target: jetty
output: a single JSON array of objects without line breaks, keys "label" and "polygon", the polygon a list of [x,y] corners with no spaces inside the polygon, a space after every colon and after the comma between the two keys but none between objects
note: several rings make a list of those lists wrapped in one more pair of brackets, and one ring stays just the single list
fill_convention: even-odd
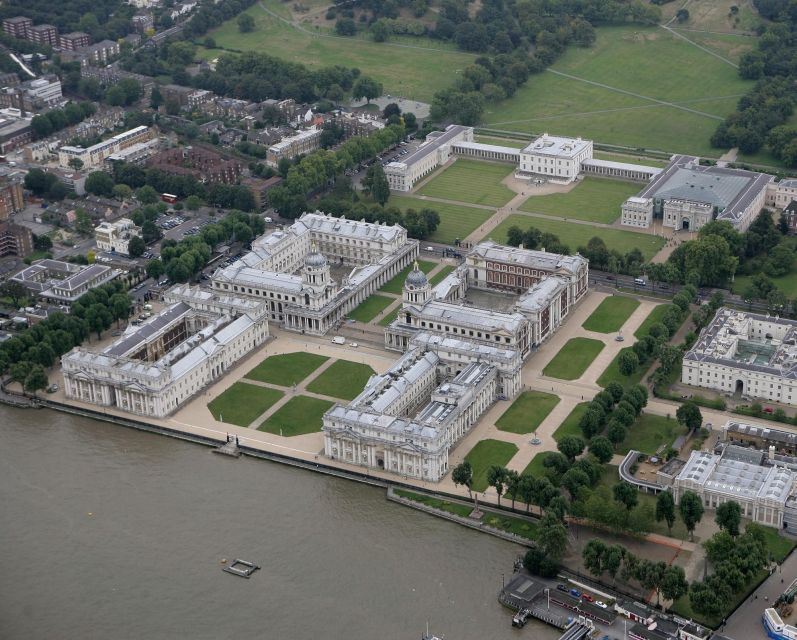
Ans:
[{"label": "jetty", "polygon": [[240,457],[241,453],[238,443],[238,438],[228,435],[227,438],[227,443],[212,450],[213,453],[224,455],[236,458]]}]

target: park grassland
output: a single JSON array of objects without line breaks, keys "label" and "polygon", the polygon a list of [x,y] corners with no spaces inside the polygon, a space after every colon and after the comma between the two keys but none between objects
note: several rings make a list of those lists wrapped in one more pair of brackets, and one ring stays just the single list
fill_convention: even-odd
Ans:
[{"label": "park grassland", "polygon": [[505,163],[495,163],[465,159],[458,159],[422,186],[418,193],[422,195],[456,201],[496,207],[503,206],[517,194],[500,182],[513,173],[515,167]]},{"label": "park grassland", "polygon": [[524,231],[533,227],[545,232],[554,234],[569,247],[572,254],[579,247],[586,247],[591,238],[596,237],[602,238],[609,250],[616,249],[623,254],[637,247],[642,253],[645,260],[649,260],[664,246],[664,239],[650,234],[645,234],[612,228],[596,227],[588,224],[567,222],[563,220],[536,217],[528,215],[515,214],[509,216],[490,233],[491,237],[500,243],[506,243],[508,229],[515,225]]},{"label": "park grassland", "polygon": [[666,304],[662,304],[655,307],[642,322],[634,333],[634,336],[639,340],[649,333],[651,327],[655,324],[660,323],[666,314],[667,310],[670,305]]},{"label": "park grassland", "polygon": [[348,317],[360,322],[367,323],[374,319],[377,315],[395,301],[395,298],[377,294],[373,294],[367,298],[350,313]]},{"label": "park grassland", "polygon": [[598,385],[605,388],[612,382],[617,382],[626,388],[637,384],[641,381],[648,369],[650,365],[640,365],[635,372],[629,376],[625,376],[619,372],[619,357],[624,353],[633,349],[629,346],[620,350],[597,380]]},{"label": "park grassland", "polygon": [[[488,107],[484,120],[489,128],[527,133],[547,133],[582,137],[605,143],[716,157],[720,152],[710,146],[709,139],[720,121],[713,116],[723,117],[733,111],[738,98],[750,89],[752,82],[741,79],[734,67],[659,27],[632,26],[602,27],[596,30],[596,43],[590,48],[569,47],[551,69],[574,77],[559,76],[550,71],[534,76],[509,99]],[[679,105],[702,113],[687,112]],[[669,106],[656,101],[677,104]]]},{"label": "park grassland", "polygon": [[299,383],[324,363],[328,358],[322,355],[300,352],[296,352],[269,356],[245,375],[246,378],[256,381],[284,386],[291,386]]},{"label": "park grassland", "polygon": [[[408,275],[414,268],[414,264],[410,264],[379,289],[381,291],[386,293],[401,294],[402,292],[404,283]],[[417,263],[418,267],[423,273],[427,274],[438,265],[436,263],[428,261],[419,260]]]},{"label": "park grassland", "polygon": [[[797,295],[797,272],[792,272],[783,276],[770,278],[773,284],[789,299],[794,299]],[[733,285],[733,293],[738,295],[743,296],[750,287],[752,283],[753,276],[744,275],[735,277]]]},{"label": "park grassland", "polygon": [[276,411],[259,426],[258,430],[288,437],[322,431],[322,419],[325,412],[333,406],[333,402],[301,395],[292,398]]},{"label": "park grassland", "polygon": [[[258,3],[244,12],[255,18],[255,31],[241,34],[237,25],[237,16],[208,33],[219,47],[243,52],[256,51],[315,68],[339,65],[359,68],[361,72],[382,82],[386,93],[429,102],[434,93],[455,78],[457,73],[473,61],[474,55],[449,49],[419,46],[402,46],[400,42],[377,43],[359,38],[344,38],[323,34],[308,33],[269,15]],[[217,49],[202,51],[203,58],[214,58],[226,52]],[[275,12],[281,3],[265,2]],[[446,80],[441,86],[441,78]]]},{"label": "park grassland", "polygon": [[545,452],[541,452],[536,454],[522,472],[521,475],[529,475],[535,478],[542,478],[547,476],[546,469],[544,465],[546,458],[556,453],[552,451]]},{"label": "park grassland", "polygon": [[604,299],[582,325],[583,328],[589,331],[604,333],[613,333],[619,331],[639,305],[639,301],[629,297],[613,295]]},{"label": "park grassland", "polygon": [[557,396],[539,391],[526,391],[519,395],[512,404],[500,417],[496,422],[496,426],[499,430],[519,434],[526,434],[535,431],[542,422],[560,401]]},{"label": "park grassland", "polygon": [[463,240],[494,214],[494,210],[421,199],[416,197],[391,195],[387,206],[394,206],[403,211],[410,209],[420,210],[424,208],[432,209],[438,212],[440,219],[439,225],[433,234],[427,238],[429,241],[453,245],[456,239]]},{"label": "park grassland", "polygon": [[519,449],[512,443],[490,439],[479,441],[464,458],[471,464],[473,472],[472,487],[474,491],[484,491],[488,488],[487,477],[487,472],[491,465],[506,466]]},{"label": "park grassland", "polygon": [[307,391],[345,400],[352,400],[361,393],[366,383],[375,372],[369,365],[344,360],[337,360],[325,370],[307,386]]},{"label": "park grassland", "polygon": [[581,337],[576,337],[569,340],[550,361],[543,370],[543,375],[564,380],[574,380],[580,378],[605,346],[602,341]]},{"label": "park grassland", "polygon": [[584,178],[571,190],[565,193],[559,193],[540,196],[532,196],[519,207],[521,211],[578,219],[605,224],[611,223],[620,216],[621,205],[628,198],[639,192],[640,184],[631,182],[598,178]]},{"label": "park grassland", "polygon": [[215,419],[219,421],[244,427],[248,427],[255,419],[266,411],[282,397],[283,393],[277,390],[241,382],[237,382],[208,404],[208,408]]},{"label": "park grassland", "polygon": [[583,402],[576,405],[571,412],[560,425],[553,434],[553,438],[557,443],[563,438],[569,436],[576,436],[583,437],[583,433],[579,425],[580,421],[590,404],[589,402]]},{"label": "park grassland", "polygon": [[667,447],[671,445],[679,435],[683,435],[687,432],[687,428],[679,423],[673,418],[645,413],[643,412],[628,430],[626,438],[617,448],[617,453],[624,455],[632,449],[648,455],[655,455],[662,446]]}]

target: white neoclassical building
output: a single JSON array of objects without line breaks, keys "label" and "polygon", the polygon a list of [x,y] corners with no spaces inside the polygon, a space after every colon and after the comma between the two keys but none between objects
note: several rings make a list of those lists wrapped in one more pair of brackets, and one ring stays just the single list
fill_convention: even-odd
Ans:
[{"label": "white neoclassical building", "polygon": [[692,386],[712,389],[724,393],[743,395],[758,399],[792,405],[797,404],[797,321],[734,310],[727,308],[720,308],[710,323],[702,330],[697,342],[684,356],[682,369],[681,382]]},{"label": "white neoclassical building", "polygon": [[552,182],[567,184],[577,179],[582,170],[582,162],[593,158],[593,141],[579,138],[568,138],[550,135],[546,133],[537,138],[521,150],[519,158],[518,175],[542,176]]},{"label": "white neoclassical building", "polygon": [[131,325],[119,339],[98,353],[82,347],[76,347],[61,358],[65,397],[100,406],[117,408],[133,414],[162,418],[170,414],[209,384],[218,379],[240,359],[267,340],[269,332],[267,307],[263,302],[236,297],[215,294],[207,290],[180,285],[166,294],[167,308],[138,327]]},{"label": "white neoclassical building", "polygon": [[[289,330],[322,336],[344,318],[346,314],[410,264],[418,253],[418,240],[408,239],[406,230],[400,226],[350,220],[316,212],[304,214],[289,227],[266,234],[253,242],[251,251],[229,266],[217,270],[212,277],[212,290],[229,295],[240,295],[264,301],[268,307],[270,320]],[[332,268],[344,274],[338,281],[332,276]]]},{"label": "white neoclassical building", "polygon": [[141,228],[128,218],[122,218],[113,222],[102,221],[94,230],[97,249],[101,251],[116,253],[129,256],[129,244],[133,237],[141,237]]}]

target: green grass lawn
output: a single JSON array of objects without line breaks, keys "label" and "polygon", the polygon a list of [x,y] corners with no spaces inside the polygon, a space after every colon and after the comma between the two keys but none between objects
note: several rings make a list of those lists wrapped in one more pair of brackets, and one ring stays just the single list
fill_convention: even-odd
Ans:
[{"label": "green grass lawn", "polygon": [[487,471],[491,465],[506,466],[519,449],[512,443],[490,439],[479,441],[464,458],[472,465],[473,473],[472,490],[484,492],[487,487]]},{"label": "green grass lawn", "polygon": [[[488,127],[521,133],[548,133],[570,136],[580,136],[600,142],[622,145],[635,149],[651,149],[718,157],[722,152],[711,147],[709,139],[720,121],[710,116],[723,117],[733,111],[738,97],[748,91],[753,82],[741,79],[734,68],[695,46],[659,28],[630,25],[596,28],[596,44],[588,48],[569,47],[551,68],[574,77],[563,77],[550,72],[535,75],[509,99],[497,104],[488,104],[484,119]],[[695,113],[654,102],[651,98],[676,104],[704,113]],[[635,65],[628,65],[627,60],[635,60]]]},{"label": "green grass lawn", "polygon": [[687,429],[673,418],[668,419],[664,416],[649,414],[643,412],[628,431],[625,441],[618,446],[617,453],[624,455],[633,449],[653,456],[662,445],[669,446],[678,436],[686,433]]},{"label": "green grass lawn", "polygon": [[335,403],[328,401],[299,395],[292,398],[262,423],[257,429],[286,437],[299,435],[321,431],[323,414]]},{"label": "green grass lawn", "polygon": [[638,340],[648,334],[650,327],[657,323],[660,323],[670,305],[666,304],[662,304],[656,306],[643,321],[634,333],[634,335]]},{"label": "green grass lawn", "polygon": [[351,400],[361,393],[368,380],[375,372],[370,366],[345,360],[337,360],[308,385],[307,389],[312,392],[346,400]]},{"label": "green grass lawn", "polygon": [[396,319],[401,308],[400,304],[398,307],[389,313],[377,323],[381,326],[386,327]]},{"label": "green grass lawn", "polygon": [[603,349],[605,345],[602,341],[581,337],[577,337],[569,340],[543,370],[543,375],[566,380],[574,380],[580,378],[596,357]]},{"label": "green grass lawn", "polygon": [[300,382],[329,359],[325,356],[302,352],[296,352],[269,356],[244,376],[250,379],[282,386],[291,386]]},{"label": "green grass lawn", "polygon": [[[402,292],[404,283],[410,271],[415,267],[411,264],[406,267],[389,281],[379,289],[381,291],[386,293],[401,294]],[[428,274],[433,268],[437,266],[437,263],[428,261],[418,260],[418,266],[423,272]]]},{"label": "green grass lawn", "polygon": [[592,158],[637,165],[663,168],[669,165],[669,161],[662,159],[650,157],[629,155],[621,153],[617,153],[602,151],[594,151]]},{"label": "green grass lawn", "polygon": [[[773,283],[787,298],[792,299],[797,297],[797,272],[793,272],[784,276],[778,277],[770,278]],[[733,289],[733,293],[744,296],[747,289],[751,286],[752,276],[738,276],[734,278]]]},{"label": "green grass lawn", "polygon": [[424,200],[416,197],[391,195],[387,205],[399,207],[402,211],[412,208],[418,211],[426,207],[437,211],[440,217],[440,223],[435,231],[427,240],[447,244],[454,244],[456,239],[463,240],[494,214],[493,210],[472,207],[468,206]]},{"label": "green grass lawn", "polygon": [[770,527],[766,527],[762,526],[763,531],[767,540],[767,546],[775,561],[782,562],[788,554],[797,544],[794,540],[780,535],[777,529]]},{"label": "green grass lawn", "polygon": [[454,267],[450,265],[446,265],[439,271],[435,275],[431,277],[429,281],[431,286],[433,287],[440,283],[444,278],[454,270]]},{"label": "green grass lawn", "polygon": [[473,510],[473,506],[464,505],[435,497],[399,489],[394,489],[395,495],[423,504],[436,509],[462,517],[468,517]]},{"label": "green grass lawn", "polygon": [[[258,51],[316,68],[338,65],[359,68],[362,73],[383,82],[385,93],[429,102],[436,91],[455,77],[456,72],[463,69],[474,60],[474,55],[432,44],[426,45],[401,46],[400,38],[393,38],[387,43],[376,43],[368,39],[325,37],[309,34],[268,15],[257,3],[245,12],[255,19],[256,29],[249,33],[240,33],[237,24],[237,16],[209,32],[218,46],[243,51]],[[216,49],[200,51],[202,58],[215,58],[225,52]],[[279,12],[281,5],[277,2],[266,2],[271,8]],[[411,68],[414,73],[406,73]]]},{"label": "green grass lawn", "polygon": [[549,452],[541,452],[535,455],[523,471],[521,475],[530,475],[536,478],[547,477],[546,470],[544,466],[544,462],[547,457],[555,452],[547,451]]},{"label": "green grass lawn", "polygon": [[492,136],[480,135],[474,135],[474,141],[478,143],[495,145],[518,149],[522,149],[528,145],[530,141],[529,139],[522,140],[520,139],[512,139]]},{"label": "green grass lawn", "polygon": [[620,373],[618,363],[620,356],[623,352],[631,350],[631,347],[625,347],[619,351],[613,360],[599,377],[597,382],[600,386],[605,388],[610,382],[615,381],[626,387],[638,384],[647,371],[649,366],[642,365],[630,376],[625,376]]},{"label": "green grass lawn", "polygon": [[622,253],[626,253],[635,248],[640,249],[646,261],[651,258],[664,246],[664,239],[650,234],[645,234],[613,228],[597,227],[587,224],[567,222],[563,220],[557,220],[542,218],[520,214],[513,214],[496,227],[489,235],[499,243],[505,243],[507,239],[507,230],[513,226],[526,230],[532,227],[557,235],[561,241],[569,246],[570,252],[575,252],[578,247],[586,247],[590,239],[597,236],[603,239],[609,250],[616,249]]},{"label": "green grass lawn", "polygon": [[614,295],[604,299],[601,303],[582,325],[583,328],[589,331],[604,333],[613,333],[619,331],[631,315],[639,305],[639,301],[629,297]]},{"label": "green grass lawn", "polygon": [[374,319],[380,312],[396,300],[395,298],[385,296],[377,294],[372,294],[357,307],[349,313],[349,317],[360,322],[367,323]]},{"label": "green grass lawn", "polygon": [[572,435],[582,437],[584,436],[579,426],[579,422],[581,418],[586,411],[590,403],[588,402],[583,402],[576,405],[571,412],[560,425],[553,434],[553,438],[557,442],[564,437]]},{"label": "green grass lawn", "polygon": [[208,408],[215,419],[224,422],[244,427],[249,425],[282,397],[283,393],[277,390],[241,382],[237,382],[208,404]]},{"label": "green grass lawn", "polygon": [[501,184],[502,180],[512,173],[514,169],[513,165],[486,162],[466,159],[458,159],[421,188],[418,194],[462,202],[500,207],[505,204],[514,197],[515,193],[507,187]]},{"label": "green grass lawn", "polygon": [[640,190],[641,185],[636,183],[598,178],[587,178],[578,183],[570,192],[531,197],[520,206],[520,210],[533,213],[545,214],[607,224],[611,223],[620,216],[621,205],[629,197],[637,194]]},{"label": "green grass lawn", "polygon": [[519,395],[509,408],[503,413],[496,423],[496,427],[500,430],[520,434],[532,433],[560,401],[559,397],[551,394],[535,391],[526,391]]}]

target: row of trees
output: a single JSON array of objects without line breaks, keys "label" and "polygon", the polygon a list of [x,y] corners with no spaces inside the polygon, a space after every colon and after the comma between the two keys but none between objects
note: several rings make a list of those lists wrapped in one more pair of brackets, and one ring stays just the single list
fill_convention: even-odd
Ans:
[{"label": "row of trees", "polygon": [[95,105],[87,101],[82,101],[77,103],[71,102],[61,109],[54,109],[42,114],[33,117],[31,121],[31,127],[36,138],[45,138],[53,133],[61,130],[69,126],[75,125],[81,122],[95,113],[96,109]]}]

